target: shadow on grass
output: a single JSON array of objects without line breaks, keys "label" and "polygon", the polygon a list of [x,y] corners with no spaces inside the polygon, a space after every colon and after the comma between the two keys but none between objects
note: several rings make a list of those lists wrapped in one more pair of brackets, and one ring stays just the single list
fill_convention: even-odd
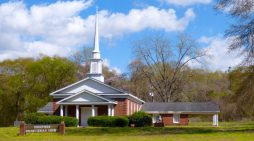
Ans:
[{"label": "shadow on grass", "polygon": [[154,127],[134,128],[126,127],[122,128],[102,127],[96,127],[76,128],[67,128],[66,133],[69,135],[119,135],[151,135],[170,134],[199,134],[218,133],[226,133],[245,132],[254,132],[254,125],[250,126],[237,126],[221,127],[215,128],[217,127],[187,127],[189,126],[181,127]]}]

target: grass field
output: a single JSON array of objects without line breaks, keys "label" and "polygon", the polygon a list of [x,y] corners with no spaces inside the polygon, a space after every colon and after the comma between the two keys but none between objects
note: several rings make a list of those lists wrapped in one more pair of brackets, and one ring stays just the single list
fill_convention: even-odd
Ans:
[{"label": "grass field", "polygon": [[91,127],[83,128],[67,128],[64,136],[59,135],[56,133],[31,133],[24,136],[17,136],[18,128],[12,127],[0,128],[0,141],[59,141],[57,140],[64,141],[93,141],[91,140],[98,141],[136,141],[134,140],[143,141],[250,141],[254,140],[254,122],[231,122],[229,123],[220,123],[220,127],[216,128],[210,126],[211,123],[194,123],[188,126],[182,127],[172,127],[156,128],[152,127],[142,128],[95,128]]}]

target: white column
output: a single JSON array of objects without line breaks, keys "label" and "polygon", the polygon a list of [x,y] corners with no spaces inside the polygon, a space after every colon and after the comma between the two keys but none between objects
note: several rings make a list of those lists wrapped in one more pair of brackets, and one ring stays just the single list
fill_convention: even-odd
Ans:
[{"label": "white column", "polygon": [[152,116],[152,123],[156,123],[156,117],[153,113]]},{"label": "white column", "polygon": [[93,104],[92,106],[92,117],[96,116],[95,115],[95,108]]},{"label": "white column", "polygon": [[214,113],[213,118],[213,124],[211,125],[215,126],[216,125],[215,121],[216,119],[216,115]]},{"label": "white column", "polygon": [[60,116],[63,116],[63,105],[60,105]]},{"label": "white column", "polygon": [[108,105],[108,116],[111,116],[111,105]]},{"label": "white column", "polygon": [[111,111],[111,116],[114,116],[114,105],[110,105],[112,106]]},{"label": "white column", "polygon": [[76,105],[76,119],[80,120],[79,119],[79,105]]},{"label": "white column", "polygon": [[65,116],[68,116],[68,105],[65,105]]},{"label": "white column", "polygon": [[214,114],[213,117],[213,126],[218,126],[218,114]]}]

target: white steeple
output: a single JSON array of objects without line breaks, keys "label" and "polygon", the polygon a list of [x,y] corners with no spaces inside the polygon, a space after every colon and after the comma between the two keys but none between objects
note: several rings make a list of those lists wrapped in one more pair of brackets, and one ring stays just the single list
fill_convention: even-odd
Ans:
[{"label": "white steeple", "polygon": [[94,48],[92,52],[92,58],[90,60],[90,73],[88,73],[88,77],[90,77],[98,80],[104,82],[104,78],[102,72],[102,60],[100,55],[99,44],[99,30],[98,21],[99,23],[98,16],[98,11],[96,7],[95,27],[94,44]]},{"label": "white steeple", "polygon": [[95,31],[94,42],[94,46],[93,55],[99,55],[99,56],[92,56],[95,58],[100,58],[100,57],[99,48],[99,37],[98,24],[99,20],[98,22],[98,8],[96,8],[96,12],[95,23]]}]

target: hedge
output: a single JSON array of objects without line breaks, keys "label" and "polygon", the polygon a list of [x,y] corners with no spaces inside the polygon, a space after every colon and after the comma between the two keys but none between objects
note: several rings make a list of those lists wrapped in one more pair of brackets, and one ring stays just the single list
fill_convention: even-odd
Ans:
[{"label": "hedge", "polygon": [[134,124],[136,128],[137,127],[142,127],[151,126],[152,124],[152,119],[151,115],[148,114],[142,111],[138,111],[140,112],[136,112],[130,116],[129,117],[129,124]]},{"label": "hedge", "polygon": [[88,124],[89,126],[102,127],[124,127],[128,126],[129,122],[127,117],[113,116],[97,116],[95,117],[89,117],[88,120]]},{"label": "hedge", "polygon": [[28,124],[58,124],[62,121],[64,121],[66,126],[69,127],[74,127],[78,125],[78,120],[76,118],[70,117],[54,116],[49,116],[39,113],[33,113],[29,114],[26,114],[24,118],[24,121]]}]

